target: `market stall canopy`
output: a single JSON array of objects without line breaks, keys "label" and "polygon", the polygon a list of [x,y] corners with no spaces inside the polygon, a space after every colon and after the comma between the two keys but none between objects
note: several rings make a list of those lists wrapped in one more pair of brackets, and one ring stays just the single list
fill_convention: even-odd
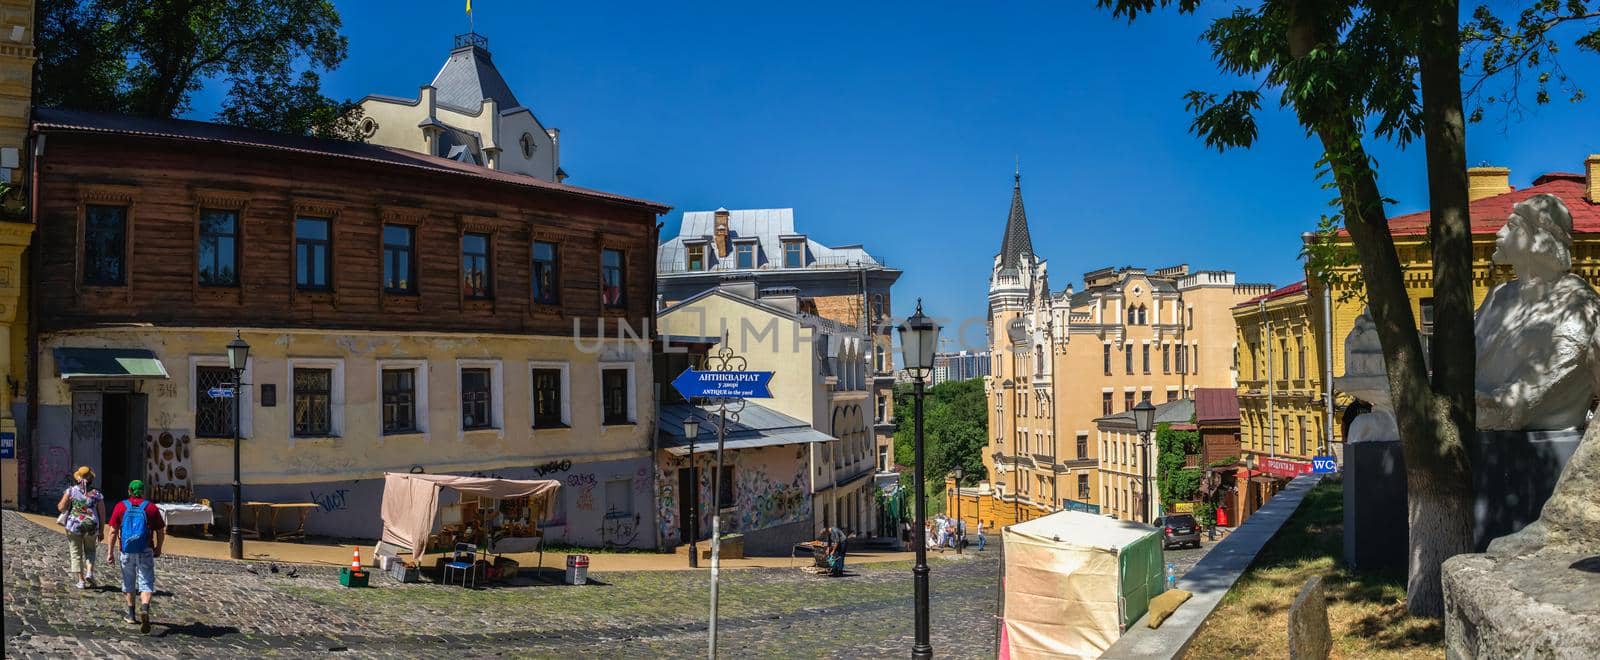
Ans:
[{"label": "market stall canopy", "polygon": [[495,499],[531,498],[534,504],[543,508],[537,512],[540,517],[546,517],[561,482],[554,480],[521,480],[429,474],[386,473],[381,512],[383,527],[382,542],[410,549],[413,561],[421,561],[438,515],[440,489],[449,488],[462,494]]},{"label": "market stall canopy", "polygon": [[[736,422],[730,418],[725,439],[725,449],[732,450],[801,443],[831,442],[834,437],[813,428],[808,423],[747,401]],[[689,455],[690,441],[684,437],[683,422],[692,415],[700,420],[701,426],[700,435],[693,447],[696,453],[715,452],[716,445],[717,408],[696,406],[687,404],[674,404],[661,406],[658,425],[662,449],[675,456]]]},{"label": "market stall canopy", "polygon": [[124,348],[75,348],[61,347],[52,350],[59,377],[64,380],[149,378],[158,379],[168,379],[169,375],[160,361],[152,351],[146,349]]},{"label": "market stall canopy", "polygon": [[1075,511],[1065,511],[1003,528],[1005,555],[1005,631],[1011,657],[1098,657],[1132,623],[1146,612],[1149,599],[1164,590],[1160,533],[1151,526]]}]

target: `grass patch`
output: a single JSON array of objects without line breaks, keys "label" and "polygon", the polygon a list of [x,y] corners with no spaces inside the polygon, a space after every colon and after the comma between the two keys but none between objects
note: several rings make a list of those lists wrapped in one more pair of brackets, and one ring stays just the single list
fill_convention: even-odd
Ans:
[{"label": "grass patch", "polygon": [[1322,483],[1311,490],[1299,508],[1224,597],[1191,644],[1187,656],[1193,658],[1250,657],[1287,657],[1287,611],[1304,582],[1316,575],[1323,575],[1335,658],[1395,658],[1444,657],[1442,621],[1411,616],[1406,612],[1404,577],[1351,571],[1342,560],[1342,483]]}]

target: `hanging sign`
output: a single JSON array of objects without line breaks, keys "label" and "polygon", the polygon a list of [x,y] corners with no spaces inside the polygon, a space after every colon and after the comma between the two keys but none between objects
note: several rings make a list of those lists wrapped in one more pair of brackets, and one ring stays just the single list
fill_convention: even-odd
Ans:
[{"label": "hanging sign", "polygon": [[1312,473],[1317,474],[1329,474],[1337,471],[1336,457],[1332,456],[1315,456],[1312,462]]},{"label": "hanging sign", "polygon": [[207,393],[210,398],[219,399],[233,398],[234,393],[232,388],[218,387],[213,387],[208,390]]},{"label": "hanging sign", "polygon": [[769,387],[774,371],[696,371],[692,369],[687,369],[671,383],[684,398],[772,398]]}]

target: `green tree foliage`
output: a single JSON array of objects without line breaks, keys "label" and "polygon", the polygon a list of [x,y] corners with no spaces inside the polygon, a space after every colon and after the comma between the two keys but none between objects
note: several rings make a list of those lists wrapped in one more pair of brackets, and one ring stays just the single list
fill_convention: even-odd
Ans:
[{"label": "green tree foliage", "polygon": [[171,118],[190,111],[193,94],[209,81],[226,81],[228,96],[216,115],[219,121],[253,128],[358,140],[359,109],[353,101],[331,99],[321,94],[319,73],[335,69],[347,56],[347,39],[340,34],[341,20],[330,0],[40,0],[38,4],[38,64],[35,70],[34,100],[41,106],[116,113],[155,118]]},{"label": "green tree foliage", "polygon": [[[1580,49],[1600,52],[1592,0],[1531,0],[1515,20],[1500,20],[1492,9],[1480,7],[1462,27],[1460,2],[1448,0],[1264,0],[1241,5],[1210,23],[1203,35],[1221,72],[1247,79],[1249,87],[1220,95],[1196,90],[1186,97],[1193,119],[1190,130],[1214,148],[1250,147],[1258,137],[1256,119],[1263,91],[1276,90],[1280,108],[1292,111],[1303,128],[1322,145],[1321,173],[1338,196],[1331,203],[1338,212],[1324,221],[1324,235],[1342,225],[1353,245],[1363,290],[1382,344],[1406,458],[1411,539],[1407,608],[1418,615],[1441,616],[1444,609],[1439,569],[1445,558],[1471,549],[1471,491],[1464,437],[1474,432],[1474,346],[1472,336],[1472,260],[1465,159],[1465,124],[1483,115],[1464,116],[1462,80],[1463,43],[1476,52],[1482,77],[1511,73],[1510,97],[1516,98],[1523,75],[1534,75],[1536,103],[1549,102],[1549,83],[1566,84],[1554,61],[1556,28],[1569,24],[1586,26],[1576,40]],[[1377,164],[1363,144],[1374,137],[1405,145],[1423,137],[1428,167],[1430,222],[1428,240],[1432,251],[1436,333],[1431,344],[1433,371],[1427,368],[1400,265],[1377,180]],[[1193,14],[1200,0],[1097,0],[1098,5],[1127,20],[1166,7]],[[1311,247],[1307,263],[1319,277],[1350,258]],[[1481,94],[1477,83],[1466,93]]]},{"label": "green tree foliage", "polygon": [[1185,455],[1201,453],[1201,438],[1198,430],[1179,430],[1171,428],[1170,424],[1162,423],[1157,428],[1154,441],[1157,453],[1156,475],[1157,483],[1157,495],[1166,510],[1173,510],[1175,503],[1195,501],[1199,497],[1203,471],[1198,468],[1185,468]]},{"label": "green tree foliage", "polygon": [[[964,471],[963,486],[985,479],[982,451],[987,444],[987,415],[982,378],[942,383],[927,390],[924,401],[925,477],[929,496],[942,496],[945,476],[952,473],[958,464]],[[914,404],[911,385],[903,385],[895,387],[895,463],[908,467],[914,464]],[[901,475],[902,485],[911,489],[912,473],[908,470]]]}]

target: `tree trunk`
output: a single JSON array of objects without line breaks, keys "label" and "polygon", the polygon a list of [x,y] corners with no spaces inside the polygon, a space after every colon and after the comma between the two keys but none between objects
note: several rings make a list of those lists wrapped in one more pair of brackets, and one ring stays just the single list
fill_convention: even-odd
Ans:
[{"label": "tree trunk", "polygon": [[[1449,416],[1451,397],[1438,395],[1430,383],[1419,334],[1370,157],[1362,145],[1363,135],[1355,118],[1340,104],[1295,104],[1302,123],[1312,128],[1321,142],[1340,193],[1345,226],[1356,249],[1370,309],[1384,355],[1395,415],[1407,460],[1408,514],[1411,524],[1408,581],[1408,609],[1434,616],[1443,615],[1439,572],[1442,561],[1471,543],[1470,491],[1460,433],[1462,408],[1458,404]],[[1464,249],[1457,240],[1444,248],[1446,258],[1458,260],[1445,265],[1444,297],[1452,297],[1452,312],[1466,309],[1466,323],[1452,330],[1465,333],[1465,344],[1454,334],[1446,346],[1457,351],[1464,344],[1468,363],[1465,367],[1466,403],[1473,403],[1470,271],[1470,236],[1466,234]],[[1329,22],[1312,2],[1292,4],[1288,38],[1291,55],[1300,59],[1332,37],[1320,33]],[[1451,387],[1462,382],[1461,369],[1446,372]],[[1465,255],[1466,277],[1459,277],[1460,256]],[[1465,428],[1471,428],[1471,412],[1466,412]],[[1459,78],[1455,106],[1459,116]],[[1450,63],[1454,66],[1455,51],[1450,51]],[[1464,293],[1451,287],[1467,286]]]},{"label": "tree trunk", "polygon": [[1475,434],[1475,345],[1473,315],[1472,248],[1459,59],[1459,2],[1443,1],[1429,4],[1417,19],[1419,59],[1429,188],[1430,218],[1429,234],[1433,253],[1434,334],[1431,347],[1434,442],[1404,442],[1410,492],[1411,560],[1408,581],[1408,609],[1415,614],[1436,617],[1444,615],[1439,567],[1449,556],[1472,551],[1472,491],[1465,443]]}]

